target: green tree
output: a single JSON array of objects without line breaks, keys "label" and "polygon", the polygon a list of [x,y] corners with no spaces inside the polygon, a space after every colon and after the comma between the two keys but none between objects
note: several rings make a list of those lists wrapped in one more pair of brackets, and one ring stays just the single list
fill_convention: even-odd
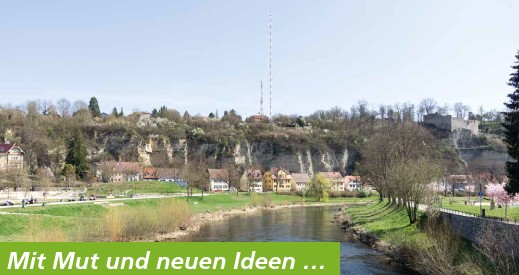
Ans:
[{"label": "green tree", "polygon": [[101,114],[98,102],[96,98],[97,97],[92,97],[89,102],[88,108],[94,118],[96,117],[100,117],[101,115]]},{"label": "green tree", "polygon": [[118,117],[119,114],[116,107],[114,107],[112,111],[112,115],[115,117]]},{"label": "green tree", "polygon": [[309,194],[315,197],[316,201],[320,201],[325,200],[328,198],[328,194],[330,190],[331,186],[330,180],[328,179],[324,176],[320,174],[316,174],[312,179],[309,184],[308,193]]},{"label": "green tree", "polygon": [[506,164],[506,170],[508,175],[509,181],[505,189],[510,194],[519,192],[519,162],[518,164],[519,156],[519,50],[516,56],[515,66],[511,66],[514,70],[507,84],[515,89],[512,93],[508,94],[510,101],[504,105],[509,109],[503,113],[505,122],[502,124],[505,129],[504,133],[505,135],[505,141],[508,145],[508,154],[515,161],[508,161]]},{"label": "green tree", "polygon": [[75,169],[75,173],[80,179],[84,178],[89,168],[86,158],[87,156],[87,150],[80,130],[77,129],[68,143],[68,152],[65,160],[67,164],[71,164]]}]

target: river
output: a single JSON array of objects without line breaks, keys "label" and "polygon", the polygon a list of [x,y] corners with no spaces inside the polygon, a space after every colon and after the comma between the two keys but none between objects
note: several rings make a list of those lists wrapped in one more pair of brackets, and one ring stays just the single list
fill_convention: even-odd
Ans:
[{"label": "river", "polygon": [[254,214],[233,216],[226,220],[204,224],[199,232],[183,237],[178,241],[192,241],[217,242],[221,241],[242,242],[250,241],[265,242],[302,242],[337,241],[341,242],[341,274],[409,274],[410,272],[399,265],[391,264],[385,256],[355,239],[349,234],[343,231],[332,222],[333,214],[340,206],[303,207],[287,208],[270,211],[262,211]]}]

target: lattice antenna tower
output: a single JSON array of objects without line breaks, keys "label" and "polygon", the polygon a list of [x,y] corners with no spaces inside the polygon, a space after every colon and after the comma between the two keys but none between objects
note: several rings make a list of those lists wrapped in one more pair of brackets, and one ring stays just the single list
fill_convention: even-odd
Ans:
[{"label": "lattice antenna tower", "polygon": [[260,82],[260,114],[263,115],[263,93],[262,86],[263,88],[262,81],[260,81]]},{"label": "lattice antenna tower", "polygon": [[269,73],[270,77],[269,90],[269,101],[270,105],[269,116],[272,117],[272,16],[270,12],[269,17]]}]

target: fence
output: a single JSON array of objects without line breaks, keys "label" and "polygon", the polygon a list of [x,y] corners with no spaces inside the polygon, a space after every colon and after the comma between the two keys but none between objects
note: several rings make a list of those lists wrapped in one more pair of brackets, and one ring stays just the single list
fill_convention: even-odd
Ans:
[{"label": "fence", "polygon": [[434,208],[441,212],[449,213],[457,215],[472,217],[485,219],[506,223],[519,225],[519,219],[516,218],[512,219],[506,219],[502,217],[488,216],[487,215],[483,216],[479,214],[466,212],[455,210],[443,208]]}]

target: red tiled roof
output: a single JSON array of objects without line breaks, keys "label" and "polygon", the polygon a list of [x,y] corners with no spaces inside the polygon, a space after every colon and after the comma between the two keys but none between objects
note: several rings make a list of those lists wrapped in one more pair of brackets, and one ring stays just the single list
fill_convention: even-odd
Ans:
[{"label": "red tiled roof", "polygon": [[326,177],[327,178],[334,180],[338,180],[343,178],[342,177],[340,173],[341,172],[322,172],[318,173]]},{"label": "red tiled roof", "polygon": [[355,180],[356,181],[361,181],[361,177],[359,176],[351,176],[349,175],[344,177],[344,182],[350,182]]},{"label": "red tiled roof", "polygon": [[157,171],[157,177],[161,179],[178,179],[182,178],[182,175],[181,170],[173,168],[158,168]]},{"label": "red tiled roof", "polygon": [[261,171],[260,170],[252,169],[247,169],[246,172],[246,176],[255,180],[260,180],[262,177]]},{"label": "red tiled roof", "polygon": [[156,179],[158,177],[157,174],[157,169],[153,167],[147,167],[143,168],[143,179]]},{"label": "red tiled roof", "polygon": [[12,149],[12,146],[13,148],[15,144],[0,144],[0,153],[4,153],[7,152]]},{"label": "red tiled roof", "polygon": [[210,180],[211,179],[216,179],[223,180],[227,180],[228,176],[228,172],[224,169],[208,169],[209,173]]},{"label": "red tiled roof", "polygon": [[121,174],[129,172],[135,173],[139,173],[140,171],[140,167],[139,162],[121,162],[107,161],[109,162],[104,162],[99,165],[105,165],[109,167],[112,167],[115,172]]}]

